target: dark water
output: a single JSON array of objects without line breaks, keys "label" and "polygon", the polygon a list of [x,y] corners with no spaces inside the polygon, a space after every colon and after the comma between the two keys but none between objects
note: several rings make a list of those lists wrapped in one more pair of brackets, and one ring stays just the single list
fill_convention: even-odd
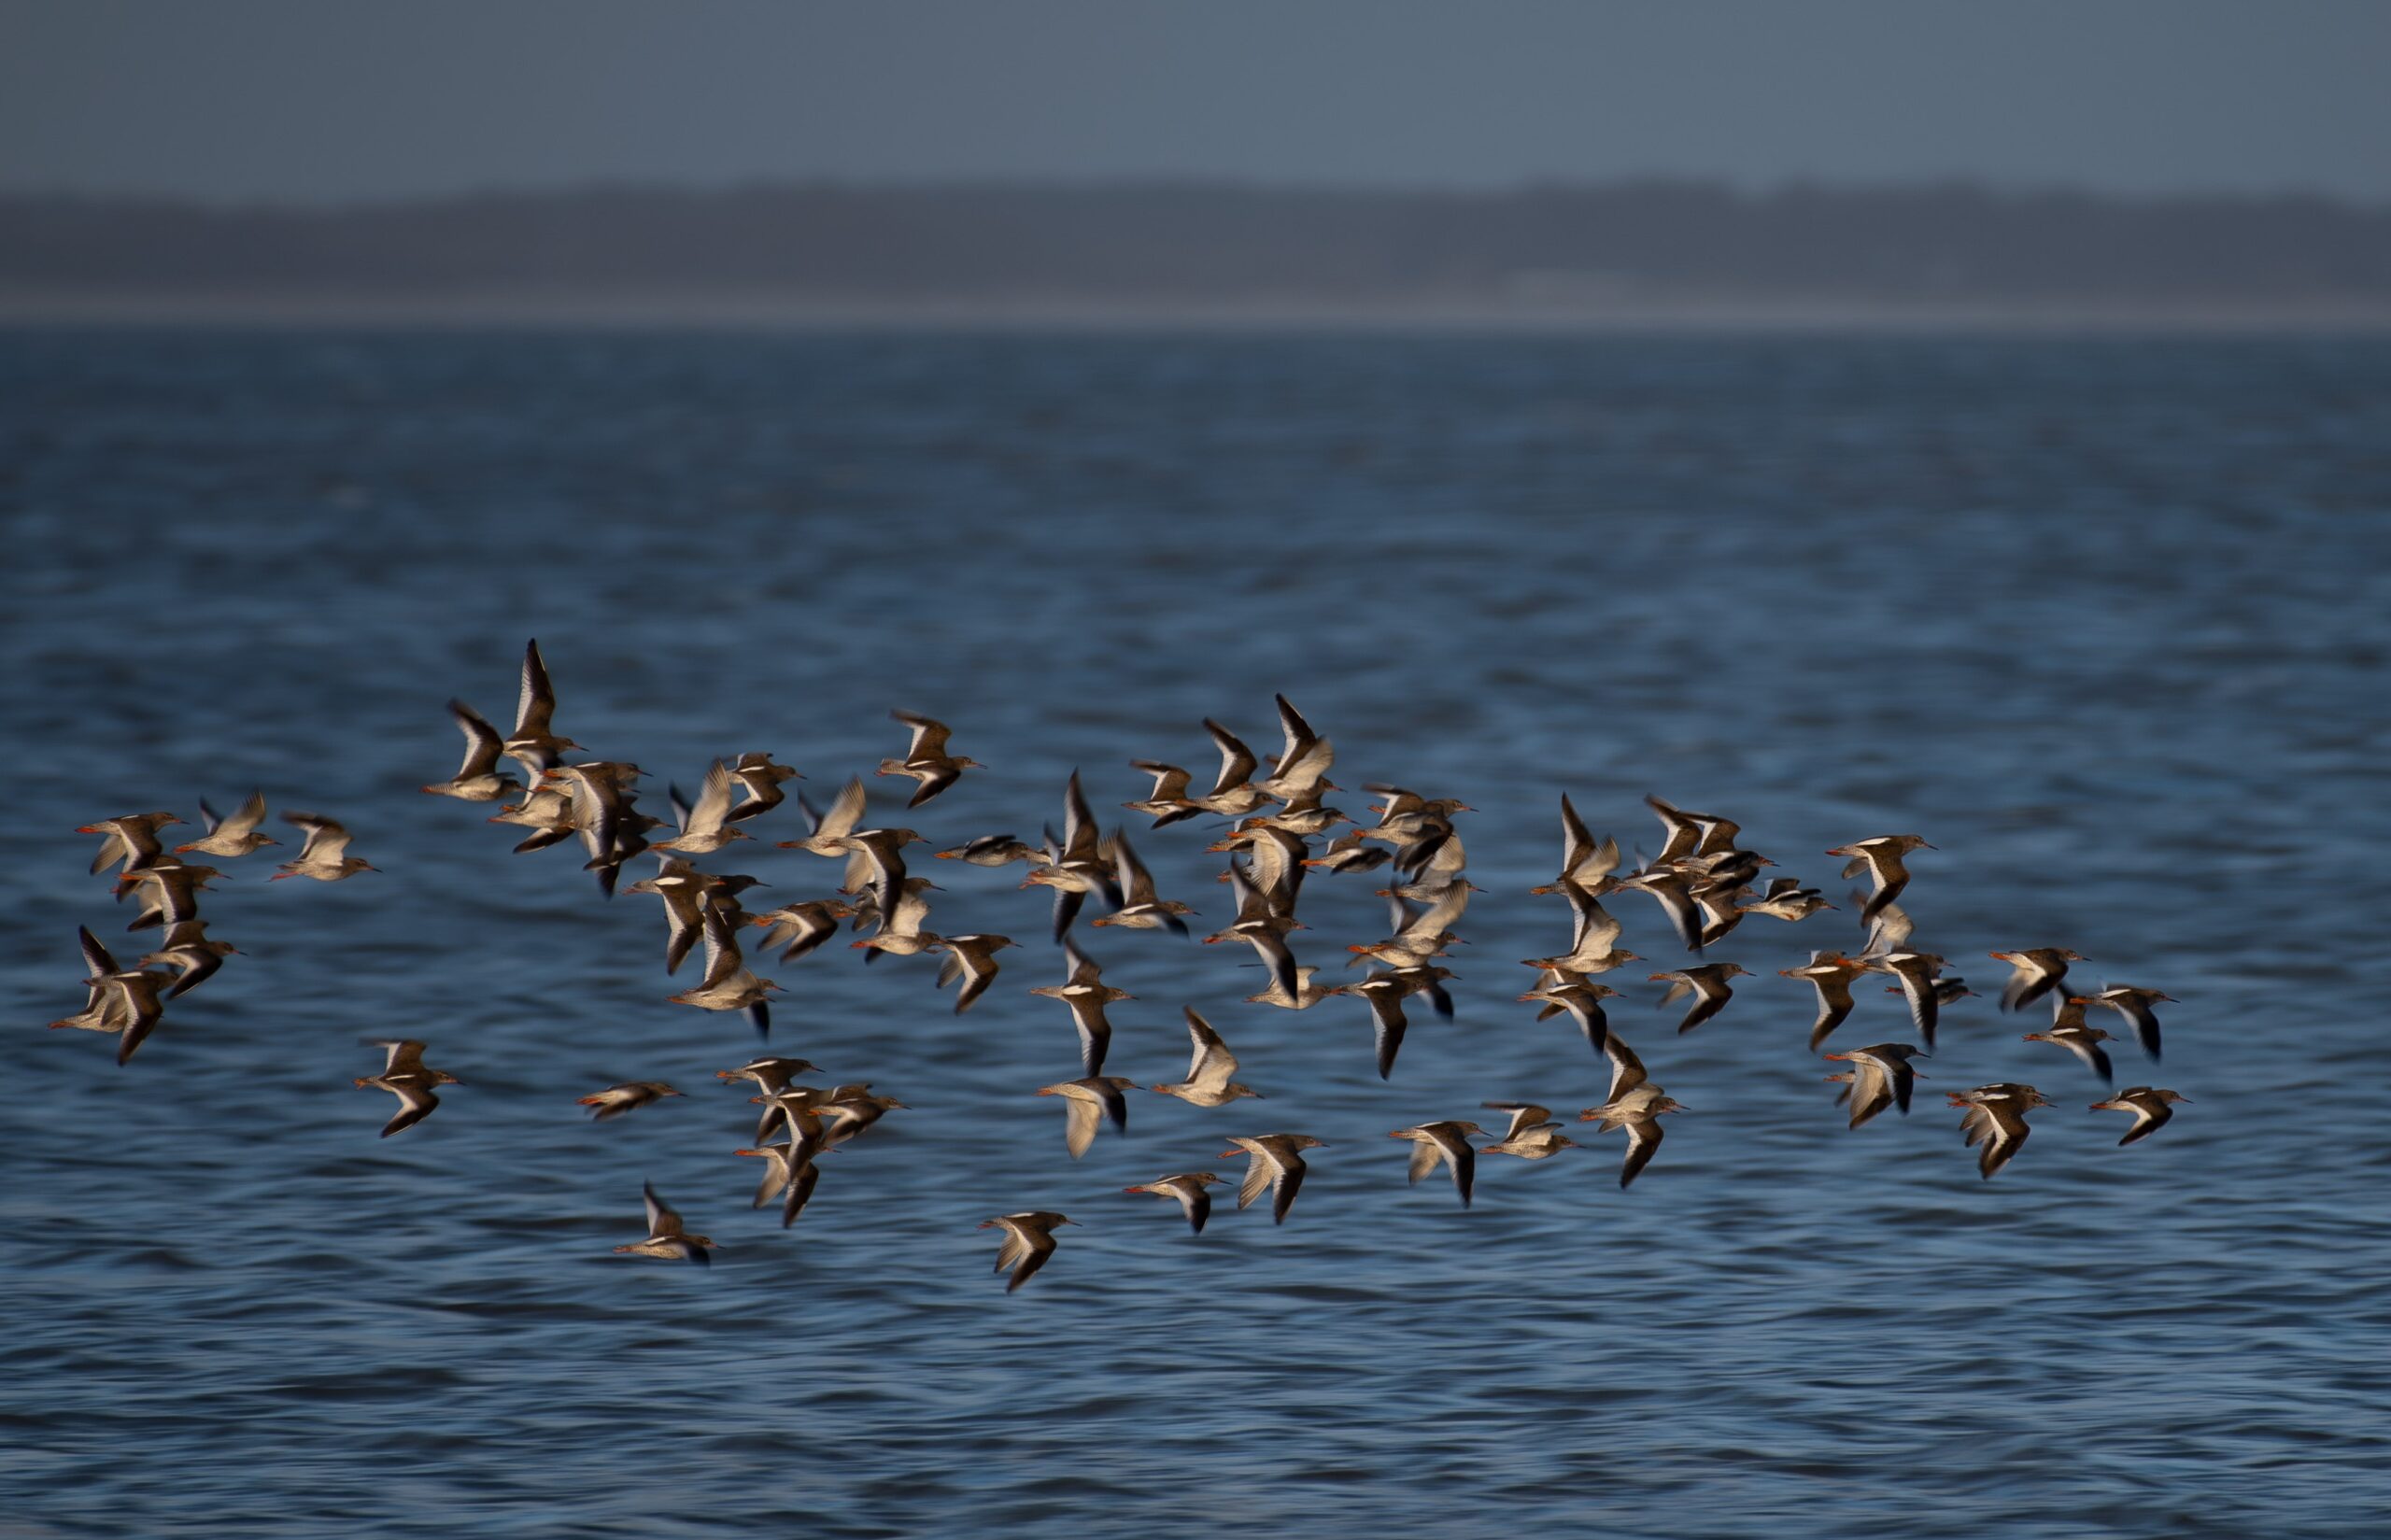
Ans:
[{"label": "dark water", "polygon": [[[2390,1471],[2382,861],[2391,567],[2391,346],[2331,342],[177,336],[18,334],[0,341],[0,503],[8,533],[0,734],[11,746],[7,1095],[0,1102],[0,1488],[10,1534],[1431,1533],[1491,1527],[1728,1535],[2379,1534]],[[1103,807],[1144,793],[1131,756],[1204,765],[1207,713],[1267,743],[1278,688],[1337,740],[1341,785],[1388,778],[1476,805],[1458,1020],[1417,1026],[1390,1085],[1373,1078],[1363,1007],[1251,1008],[1245,959],[1156,934],[1095,933],[1118,984],[1113,1072],[1177,1079],[1182,1001],[1207,1010],[1270,1099],[1210,1113],[1139,1093],[1129,1132],[1071,1163],[1042,1083],[1076,1073],[1035,890],[945,863],[932,928],[1022,937],[987,1000],[958,1022],[920,959],[864,967],[843,947],[786,967],[773,1044],[913,1104],[840,1153],[793,1233],[750,1210],[749,1107],[711,1077],[753,1046],[740,1022],[669,1005],[654,903],[601,899],[564,851],[516,858],[479,809],[415,793],[452,768],[451,692],[502,718],[530,634],[544,640],[573,737],[689,784],[713,755],[777,750],[821,796],[901,742],[892,704],[946,716],[983,771],[913,820],[940,842],[1047,821],[1075,764]],[[1978,998],[1951,1011],[1917,1113],[1846,1132],[1804,1042],[1809,992],[1773,970],[1857,938],[1850,912],[1747,924],[1713,953],[1759,971],[1718,1021],[1678,1039],[1638,971],[1614,1018],[1689,1111],[1634,1190],[1616,1188],[1619,1135],[1538,1166],[1489,1159],[1469,1213],[1440,1180],[1407,1190],[1393,1127],[1526,1096],[1575,1114],[1605,1083],[1575,1034],[1511,1000],[1566,918],[1521,890],[1550,876],[1564,788],[1597,827],[1652,848],[1645,791],[1734,816],[1785,870],[1840,889],[1827,845],[1916,829],[1917,940],[1989,987],[1988,949],[2069,944],[2102,977],[2176,994],[2163,1069],[2121,1053],[2121,1082],[2174,1086],[2194,1103],[2130,1150],[2088,1073]],[[253,856],[205,904],[244,952],[120,1071],[102,1038],[41,1029],[80,1003],[75,925],[122,934],[77,823],[238,797],[344,816],[382,875],[269,886]],[[1218,1162],[1219,1135],[1283,1128],[1330,1138],[1286,1227],[1224,1210],[1200,1239],[1125,1183]],[[2029,1079],[2058,1101],[2010,1168],[1983,1183],[1938,1091]],[[384,1143],[366,1038],[409,1034],[465,1081],[423,1126]],[[1383,929],[1371,878],[1309,887],[1298,955],[1331,965]],[[1046,1206],[1082,1221],[1033,1285],[1007,1298],[983,1217]],[[724,1246],[711,1272],[610,1254],[639,1235],[644,1178]],[[1225,923],[1203,827],[1141,837],[1164,886]],[[691,1095],[595,1126],[573,1097],[622,1078],[665,1078]],[[828,862],[742,846],[769,899],[827,893]],[[1870,994],[1839,1042],[1907,1037],[1896,999]],[[1668,966],[1658,910],[1627,897],[1625,944]]]}]

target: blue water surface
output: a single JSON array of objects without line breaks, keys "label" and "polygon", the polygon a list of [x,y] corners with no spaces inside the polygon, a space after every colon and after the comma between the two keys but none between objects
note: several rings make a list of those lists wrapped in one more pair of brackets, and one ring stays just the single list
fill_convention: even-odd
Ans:
[{"label": "blue water surface", "polygon": [[[1723,1536],[2379,1535],[2391,1486],[2384,905],[2391,544],[2391,344],[2313,339],[177,333],[21,332],[0,336],[0,736],[13,750],[0,982],[12,1022],[0,1117],[0,1534],[31,1535],[1433,1534],[1496,1529]],[[1041,894],[1004,872],[935,862],[932,928],[1018,937],[988,997],[957,1019],[926,959],[862,961],[842,944],[783,966],[772,1045],[909,1104],[835,1155],[794,1230],[750,1208],[752,1108],[712,1076],[756,1047],[740,1020],[670,1005],[655,901],[600,897],[573,846],[518,858],[483,809],[417,793],[454,767],[450,694],[503,721],[526,637],[542,640],[570,736],[690,787],[713,756],[774,750],[818,799],[904,742],[892,705],[940,715],[983,770],[912,815],[883,780],[871,812],[946,843],[1055,822],[1075,766],[1104,812],[1147,789],[1132,757],[1210,768],[1208,713],[1271,750],[1280,690],[1337,742],[1335,804],[1363,816],[1374,781],[1461,798],[1472,880],[1450,1024],[1423,1011],[1383,1084],[1360,1002],[1264,1009],[1248,949],[1100,930],[1086,943],[1122,988],[1111,1072],[1179,1079],[1183,1003],[1206,1011],[1267,1099],[1208,1112],[1139,1092],[1128,1130],[1072,1162],[1047,1083],[1078,1073]],[[1848,1131],[1805,1041],[1810,992],[1775,970],[1860,939],[1850,905],[1796,925],[1753,919],[1712,951],[1755,971],[1719,1018],[1681,1038],[1643,975],[1682,960],[1655,905],[1630,895],[1617,1024],[1688,1110],[1634,1188],[1616,1186],[1620,1135],[1536,1166],[1489,1157],[1467,1212],[1441,1179],[1407,1188],[1398,1126],[1531,1098],[1571,1119],[1606,1082],[1575,1032],[1513,999],[1568,932],[1553,899],[1560,793],[1631,849],[1658,847],[1645,792],[1739,819],[1747,842],[1843,900],[1830,845],[1917,830],[1916,937],[1986,992],[1951,1009],[1915,1111]],[[243,950],[120,1070],[105,1038],[43,1029],[81,1004],[78,923],[138,955],[78,823],[240,797],[344,818],[377,874],[268,885],[274,850],[233,863],[205,911]],[[2171,1127],[2127,1150],[2092,1075],[1995,1008],[1999,949],[2079,950],[2077,975],[2174,994],[2163,1066],[2120,1044],[2119,1077],[2189,1096]],[[1224,1204],[1200,1238],[1129,1182],[1238,1165],[1221,1137],[1283,1129],[1329,1139],[1285,1227]],[[1941,1091],[2028,1080],[2056,1101],[2011,1166],[1984,1182]],[[1310,883],[1295,951],[1328,976],[1385,927],[1379,873]],[[404,1035],[462,1081],[427,1123],[385,1142],[372,1038]],[[828,895],[839,869],[771,843],[803,832],[791,806],[707,866],[762,877],[750,906]],[[1136,837],[1164,890],[1228,923],[1208,819]],[[1080,1220],[1035,1282],[1008,1297],[983,1218],[1043,1207]],[[710,1271],[612,1254],[641,1236],[644,1180],[722,1246]],[[573,1098],[629,1078],[689,1094],[598,1125]],[[1898,999],[1869,991],[1835,1045],[1911,1038]]]}]

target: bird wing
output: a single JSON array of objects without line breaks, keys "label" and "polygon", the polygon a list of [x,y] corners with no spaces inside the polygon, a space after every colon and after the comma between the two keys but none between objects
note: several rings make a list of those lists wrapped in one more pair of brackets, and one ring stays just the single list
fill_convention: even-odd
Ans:
[{"label": "bird wing", "polygon": [[1466,853],[1463,842],[1457,834],[1447,832],[1435,841],[1420,869],[1419,881],[1425,882],[1434,880],[1442,884],[1450,884],[1459,878],[1466,862]]},{"label": "bird wing", "polygon": [[1884,1067],[1873,1059],[1856,1056],[1853,1060],[1853,1078],[1849,1093],[1851,1112],[1848,1126],[1855,1129],[1879,1113],[1893,1101],[1893,1093]]},{"label": "bird wing", "polygon": [[820,1179],[820,1168],[809,1159],[803,1161],[799,1172],[784,1192],[782,1224],[785,1229],[790,1226],[811,1199]]},{"label": "bird wing", "polygon": [[1273,1223],[1282,1222],[1304,1180],[1308,1167],[1300,1157],[1291,1152],[1282,1158],[1274,1156],[1271,1163],[1273,1168],[1270,1182],[1273,1194]]},{"label": "bird wing", "polygon": [[951,728],[932,718],[899,710],[893,710],[890,714],[893,719],[909,727],[913,732],[904,762],[910,764],[944,757]]},{"label": "bird wing", "polygon": [[1615,942],[1623,928],[1604,908],[1597,895],[1574,878],[1564,876],[1558,884],[1571,907],[1573,917],[1572,954],[1583,949],[1592,936],[1606,935],[1610,942]]},{"label": "bird wing", "polygon": [[1722,981],[1696,978],[1693,982],[1694,990],[1699,998],[1680,1022],[1677,1028],[1679,1033],[1690,1031],[1719,1014],[1730,997],[1731,992]]},{"label": "bird wing", "polygon": [[1828,1036],[1846,1018],[1854,1008],[1849,978],[1839,973],[1829,976],[1811,976],[1810,981],[1818,994],[1818,1012],[1813,1024],[1809,1040],[1810,1050],[1815,1052]]},{"label": "bird wing", "polygon": [[1844,875],[1846,879],[1857,876],[1863,868],[1880,890],[1889,879],[1892,869],[1891,864],[1898,861],[1898,855],[1880,843],[1877,838],[1846,846],[1854,858],[1845,869]]},{"label": "bird wing", "polygon": [[1469,1144],[1465,1131],[1456,1128],[1440,1130],[1436,1141],[1464,1208],[1470,1205],[1477,1151]]},{"label": "bird wing", "polygon": [[1372,1005],[1375,1067],[1382,1081],[1389,1079],[1408,1029],[1408,1021],[1400,1009],[1400,996],[1388,996],[1382,1008],[1379,996],[1365,996]]},{"label": "bird wing", "polygon": [[1514,1138],[1526,1130],[1550,1121],[1551,1115],[1549,1109],[1535,1104],[1493,1103],[1481,1103],[1488,1109],[1502,1110],[1510,1114],[1509,1125],[1499,1143]]},{"label": "bird wing", "polygon": [[1100,834],[1095,817],[1082,791],[1078,774],[1075,770],[1067,781],[1063,852],[1063,861],[1092,861],[1097,857]]},{"label": "bird wing", "polygon": [[426,1073],[420,1058],[427,1046],[421,1039],[370,1039],[369,1045],[383,1047],[386,1051],[386,1064],[383,1074],[386,1078],[423,1077]]},{"label": "bird wing", "polygon": [[1903,970],[1896,975],[1905,996],[1913,1023],[1931,1048],[1934,1042],[1934,1035],[1939,1017],[1939,999],[1926,967]]},{"label": "bird wing", "polygon": [[1607,1038],[1604,1051],[1611,1065],[1612,1074],[1606,1101],[1614,1103],[1630,1092],[1648,1082],[1648,1074],[1637,1056],[1615,1030]]},{"label": "bird wing", "polygon": [[1733,850],[1741,831],[1739,824],[1729,818],[1688,812],[1684,815],[1696,821],[1702,826],[1703,833],[1697,850],[1697,855],[1711,855]]},{"label": "bird wing", "polygon": [[1132,907],[1154,903],[1156,895],[1151,872],[1134,852],[1125,837],[1117,831],[1111,838],[1118,882],[1124,893],[1125,905]]},{"label": "bird wing", "polygon": [[174,985],[166,991],[164,998],[171,1000],[202,983],[223,967],[222,957],[198,942],[170,947],[161,954],[141,959],[144,965],[156,961],[166,963],[179,970],[179,976]]},{"label": "bird wing", "polygon": [[914,793],[906,805],[909,810],[922,805],[959,780],[961,771],[952,765],[937,764],[926,769],[909,766],[907,773],[915,776],[919,783]]},{"label": "bird wing", "polygon": [[718,909],[708,906],[702,916],[705,942],[705,969],[700,990],[711,990],[726,983],[744,970],[743,956],[727,916]]},{"label": "bird wing", "polygon": [[1249,1138],[1232,1137],[1230,1142],[1245,1150],[1249,1157],[1249,1166],[1240,1181],[1238,1206],[1240,1210],[1248,1207],[1272,1185],[1275,1167],[1267,1155]]},{"label": "bird wing", "polygon": [[1561,870],[1564,879],[1575,876],[1580,865],[1591,858],[1595,853],[1595,843],[1590,832],[1574,808],[1567,794],[1563,793],[1561,798],[1564,841],[1563,858]]},{"label": "bird wing", "polygon": [[2119,1141],[2120,1146],[2135,1142],[2145,1137],[2172,1117],[2172,1107],[2164,1103],[2151,1104],[2136,1098],[2128,1102],[2135,1116],[2134,1124]]},{"label": "bird wing", "polygon": [[796,1151],[794,1144],[763,1146],[766,1158],[763,1171],[751,1207],[759,1208],[779,1195],[788,1184],[795,1168],[793,1160]]},{"label": "bird wing", "polygon": [[785,951],[785,957],[798,955],[813,950],[838,930],[837,921],[825,911],[812,905],[795,906],[783,912],[783,923],[790,927],[792,934]]},{"label": "bird wing", "polygon": [[1895,1102],[1900,1111],[1906,1117],[1910,1109],[1917,1074],[1905,1058],[1893,1058],[1885,1062],[1883,1067],[1891,1085]]},{"label": "bird wing", "polygon": [[570,775],[572,823],[594,862],[604,863],[615,851],[619,798],[601,786],[595,776],[576,770]]},{"label": "bird wing", "polygon": [[1066,1145],[1072,1158],[1082,1157],[1093,1142],[1099,1128],[1104,1111],[1103,1104],[1083,1087],[1070,1086],[1063,1089],[1067,1116]]},{"label": "bird wing", "polygon": [[1006,1286],[1008,1293],[1019,1288],[1040,1270],[1057,1247],[1057,1243],[1051,1234],[1040,1231],[1025,1229],[1021,1233],[1023,1249],[1019,1256],[1019,1264]]},{"label": "bird wing", "polygon": [[865,810],[867,794],[863,780],[858,776],[850,778],[829,808],[815,824],[814,838],[821,841],[843,839],[855,830]]},{"label": "bird wing", "polygon": [[682,834],[714,835],[722,831],[731,806],[732,778],[725,762],[718,758],[712,763],[696,803],[686,817],[681,829]]},{"label": "bird wing", "polygon": [[1083,1074],[1091,1078],[1101,1073],[1112,1029],[1104,1014],[1104,1004],[1099,998],[1068,1001],[1081,1042]]},{"label": "bird wing", "polygon": [[1294,866],[1295,854],[1281,838],[1283,831],[1256,827],[1248,845],[1250,878],[1267,900],[1288,893],[1298,869]]},{"label": "bird wing", "polygon": [[2046,971],[2040,963],[2021,953],[2010,958],[2013,973],[2003,985],[2001,1005],[2003,1011],[2015,1011],[2029,1002],[2030,994],[2044,981]]},{"label": "bird wing", "polygon": [[1236,907],[1238,923],[1269,916],[1271,912],[1266,895],[1253,882],[1247,868],[1232,855],[1226,871]]},{"label": "bird wing", "polygon": [[2022,1116],[2017,1110],[2003,1104],[1985,1106],[1986,1124],[1990,1134],[1980,1157],[1980,1175],[1988,1180],[2012,1159],[2030,1132]]},{"label": "bird wing", "polygon": [[872,909],[876,917],[879,907],[879,894],[885,873],[879,859],[868,845],[850,842],[845,845],[840,891],[849,894],[861,894],[869,890]]},{"label": "bird wing", "polygon": [[285,813],[285,821],[304,830],[306,836],[297,861],[304,865],[336,865],[341,861],[352,836],[340,823],[318,814],[293,812]]},{"label": "bird wing", "polygon": [[1862,956],[1879,957],[1902,951],[1907,946],[1915,929],[1914,922],[1905,910],[1897,904],[1886,903],[1876,909],[1874,914],[1866,917],[1869,931]]},{"label": "bird wing", "polygon": [[1300,982],[1294,954],[1283,938],[1271,928],[1257,925],[1243,929],[1241,937],[1249,942],[1270,970],[1276,985],[1291,1000],[1300,999]]},{"label": "bird wing", "polygon": [[1320,788],[1335,760],[1335,748],[1332,741],[1323,738],[1311,742],[1291,760],[1283,758],[1274,770],[1270,782],[1292,806],[1307,798],[1311,807],[1319,806]]},{"label": "bird wing", "polygon": [[1625,1125],[1630,1140],[1629,1149],[1622,1164],[1620,1184],[1623,1190],[1648,1165],[1662,1140],[1663,1133],[1658,1118],[1648,1116],[1627,1121]]},{"label": "bird wing", "polygon": [[1665,880],[1646,888],[1660,903],[1683,944],[1691,951],[1701,952],[1703,934],[1706,927],[1698,906],[1686,883],[1680,880]]},{"label": "bird wing", "polygon": [[1205,718],[1203,725],[1215,742],[1221,756],[1221,771],[1210,795],[1216,797],[1245,784],[1258,766],[1258,760],[1247,747],[1225,728],[1212,719]]},{"label": "bird wing", "polygon": [[1187,1077],[1188,1083],[1216,1090],[1226,1085],[1239,1064],[1215,1029],[1192,1008],[1183,1008],[1193,1048]]},{"label": "bird wing", "polygon": [[121,1067],[163,1019],[163,1009],[156,996],[156,982],[166,975],[145,972],[119,973],[107,980],[112,1000],[106,1014],[122,1021],[116,1062]]},{"label": "bird wing", "polygon": [[1666,837],[1662,850],[1648,863],[1648,869],[1665,866],[1692,853],[1700,843],[1702,829],[1701,823],[1656,796],[1648,795],[1644,799],[1662,824]]},{"label": "bird wing", "polygon": [[668,922],[668,941],[666,958],[668,975],[674,973],[701,936],[703,927],[702,911],[697,897],[686,890],[670,887],[657,890],[663,902]]},{"label": "bird wing", "polygon": [[644,1183],[643,1192],[651,1240],[659,1240],[682,1236],[685,1229],[681,1216],[657,1194],[651,1184]]},{"label": "bird wing", "polygon": [[492,727],[459,699],[448,701],[448,710],[466,741],[464,756],[455,779],[463,780],[491,773],[502,752],[503,741]]},{"label": "bird wing", "polygon": [[1014,1216],[1002,1216],[996,1222],[1001,1227],[1002,1240],[994,1271],[1002,1272],[1018,1264],[1033,1251],[1038,1236],[1036,1232],[1022,1225]]},{"label": "bird wing", "polygon": [[1472,889],[1465,882],[1455,881],[1448,883],[1427,908],[1406,927],[1405,937],[1430,943],[1450,929],[1466,909]]},{"label": "bird wing", "polygon": [[115,861],[122,859],[130,863],[137,855],[132,842],[120,828],[111,824],[102,823],[91,827],[104,835],[100,848],[94,855],[89,870],[96,875]]},{"label": "bird wing", "polygon": [[439,1099],[429,1081],[411,1080],[393,1080],[384,1076],[374,1082],[397,1096],[401,1105],[381,1132],[380,1137],[388,1137],[422,1121],[439,1105]]},{"label": "bird wing", "polygon": [[[255,830],[266,815],[266,805],[261,788],[253,791],[233,813],[210,825],[209,834],[221,833],[233,838],[245,836]],[[206,811],[203,802],[204,817]]]},{"label": "bird wing", "polygon": [[919,935],[923,922],[929,916],[931,907],[924,893],[924,888],[916,888],[912,881],[907,881],[883,927],[883,933],[901,936]]},{"label": "bird wing", "polygon": [[2153,1061],[2160,1058],[2160,1027],[2152,1004],[2138,996],[2105,990],[2096,1000],[2117,1010],[2130,1025],[2140,1047]]},{"label": "bird wing", "polygon": [[94,977],[102,978],[120,971],[116,961],[106,948],[88,927],[78,927],[82,957]]},{"label": "bird wing", "polygon": [[535,639],[528,643],[521,672],[517,717],[512,737],[516,739],[548,736],[555,704],[552,686]]},{"label": "bird wing", "polygon": [[1282,730],[1282,752],[1272,779],[1282,777],[1293,765],[1321,741],[1303,717],[1282,693],[1274,696]]},{"label": "bird wing", "polygon": [[1179,800],[1185,797],[1191,775],[1187,770],[1162,762],[1149,761],[1130,761],[1131,767],[1145,772],[1153,778],[1153,786],[1148,800],[1164,801]]},{"label": "bird wing", "polygon": [[942,965],[938,981],[941,987],[959,977],[964,981],[957,994],[955,1010],[958,1015],[983,994],[1000,968],[992,956],[955,951],[950,948],[949,954]]}]

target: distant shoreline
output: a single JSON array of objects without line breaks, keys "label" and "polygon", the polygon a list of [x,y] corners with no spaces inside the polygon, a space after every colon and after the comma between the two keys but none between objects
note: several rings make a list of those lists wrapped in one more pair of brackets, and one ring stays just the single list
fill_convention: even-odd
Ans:
[{"label": "distant shoreline", "polygon": [[21,324],[679,326],[683,327],[1616,331],[1629,330],[2382,331],[2391,327],[2391,208],[2300,195],[2128,198],[1949,184],[1747,192],[1712,183],[1650,181],[1470,192],[1158,183],[1084,185],[602,187],[339,205],[219,205],[172,200],[0,193],[0,321]]},{"label": "distant shoreline", "polygon": [[2391,335],[2391,302],[2294,304],[2248,300],[2131,305],[2104,298],[1995,302],[1910,302],[1796,295],[1682,296],[1638,303],[1532,304],[1428,296],[1343,304],[1315,300],[1077,300],[971,296],[877,301],[834,296],[672,289],[596,291],[547,289],[458,289],[440,292],[218,293],[0,288],[0,329],[370,329],[431,330],[969,331],[1303,332],[1485,332],[1559,335],[1651,332],[1988,332],[2015,334]]}]

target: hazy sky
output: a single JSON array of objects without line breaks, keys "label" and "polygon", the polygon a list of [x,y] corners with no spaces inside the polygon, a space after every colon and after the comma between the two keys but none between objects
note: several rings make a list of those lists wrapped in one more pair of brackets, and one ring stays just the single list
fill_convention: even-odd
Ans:
[{"label": "hazy sky", "polygon": [[752,178],[1083,178],[1150,175],[1449,186],[1666,175],[1871,182],[1953,176],[2129,191],[2313,189],[2391,200],[2391,0],[0,0],[0,188],[168,191],[215,197],[348,198],[601,179],[715,183]]}]

